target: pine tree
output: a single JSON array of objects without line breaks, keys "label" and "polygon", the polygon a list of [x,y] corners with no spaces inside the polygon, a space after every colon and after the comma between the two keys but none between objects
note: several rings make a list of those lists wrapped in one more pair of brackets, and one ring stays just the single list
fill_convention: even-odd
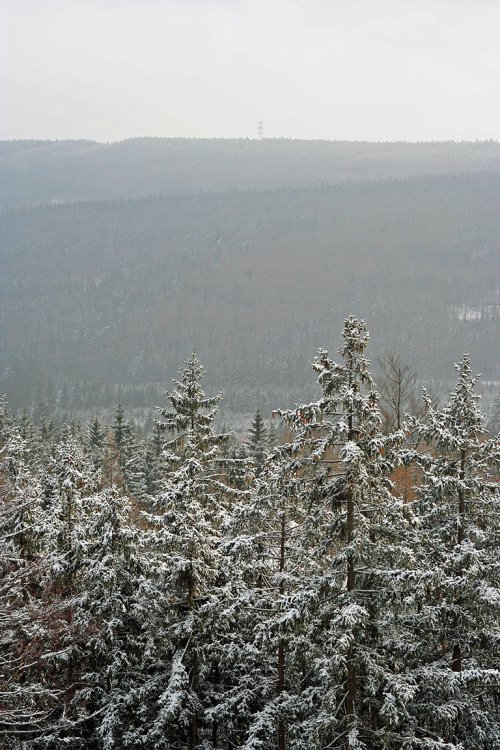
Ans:
[{"label": "pine tree", "polygon": [[97,416],[94,416],[89,423],[87,434],[87,442],[89,450],[92,454],[99,455],[103,450],[106,437],[106,430],[101,424]]},{"label": "pine tree", "polygon": [[156,424],[154,424],[152,435],[147,438],[145,450],[145,474],[144,478],[145,486],[145,490],[148,496],[153,496],[159,493],[161,489],[161,481],[167,469],[164,458],[163,447],[163,430]]},{"label": "pine tree", "polygon": [[83,444],[86,457],[91,467],[93,475],[93,483],[96,487],[105,484],[105,473],[107,452],[109,449],[107,442],[107,433],[106,429],[100,422],[96,415],[91,420],[83,437]]},{"label": "pine tree", "polygon": [[250,750],[258,748],[285,748],[295,735],[293,723],[300,714],[301,686],[304,675],[303,643],[301,637],[307,603],[302,596],[301,584],[312,568],[307,562],[307,549],[303,547],[301,535],[306,510],[297,497],[297,480],[281,453],[277,451],[268,457],[257,480],[255,489],[241,498],[234,508],[226,529],[225,563],[229,571],[225,593],[224,613],[228,623],[224,636],[227,642],[226,650],[229,656],[225,671],[231,678],[224,694],[221,709],[231,728],[230,738],[233,745]]},{"label": "pine tree", "polygon": [[85,648],[79,666],[81,677],[79,689],[75,690],[72,702],[78,709],[78,725],[83,726],[85,747],[120,748],[130,723],[129,699],[143,682],[142,663],[146,643],[142,635],[144,627],[141,599],[144,594],[144,568],[140,547],[140,534],[131,524],[131,507],[129,501],[114,488],[108,488],[86,499],[86,551],[79,580],[80,595],[74,611],[74,623],[79,632],[85,636]]},{"label": "pine tree", "polygon": [[215,628],[220,582],[220,525],[226,510],[227,487],[223,481],[223,463],[221,448],[228,436],[214,434],[213,423],[221,395],[207,399],[201,387],[204,370],[193,353],[181,369],[179,380],[174,380],[175,391],[166,394],[171,406],[157,409],[162,418],[159,424],[171,437],[164,449],[168,469],[163,479],[161,491],[155,498],[156,511],[147,517],[152,527],[149,538],[153,581],[157,588],[157,596],[150,604],[150,641],[146,671],[150,676],[142,691],[145,702],[139,710],[146,716],[145,741],[158,748],[196,748],[205,737],[217,738],[217,723],[208,726],[208,712],[217,689],[220,649]]},{"label": "pine tree", "polygon": [[129,462],[134,446],[134,433],[133,426],[126,420],[124,407],[119,403],[116,409],[111,427],[113,439],[113,451],[118,470],[110,483],[119,486],[127,487],[127,463]]},{"label": "pine tree", "polygon": [[499,437],[485,439],[485,421],[478,404],[480,397],[475,391],[477,377],[472,376],[469,356],[465,355],[457,367],[458,381],[445,407],[436,408],[424,390],[427,413],[424,420],[413,419],[410,424],[418,439],[427,449],[410,454],[420,470],[421,482],[418,488],[419,535],[421,573],[414,594],[415,608],[407,617],[413,636],[411,644],[413,676],[418,689],[413,710],[419,735],[417,747],[480,750],[500,746],[500,672],[498,623],[500,578],[498,568],[500,492],[493,473],[500,459]]},{"label": "pine tree", "polygon": [[79,695],[79,688],[86,663],[88,632],[82,629],[78,616],[88,544],[87,530],[89,497],[96,489],[96,478],[92,466],[85,458],[82,433],[71,425],[57,447],[48,467],[43,504],[44,511],[40,528],[44,559],[43,574],[40,579],[41,595],[51,613],[53,625],[46,635],[47,646],[52,651],[44,665],[46,681],[60,694],[61,711],[52,731],[36,739],[33,747],[57,749],[64,746],[85,747],[87,726]]},{"label": "pine tree", "polygon": [[248,432],[248,437],[246,443],[246,447],[249,455],[254,459],[257,470],[257,474],[260,473],[268,447],[267,440],[267,429],[259,408],[256,413]]},{"label": "pine tree", "polygon": [[44,570],[44,560],[40,553],[40,536],[41,516],[39,479],[29,459],[30,443],[21,436],[13,420],[9,420],[9,437],[0,453],[0,676],[1,705],[0,710],[0,734],[2,747],[19,748],[23,742],[30,742],[52,729],[51,717],[58,698],[57,692],[44,678],[39,667],[50,655],[49,635],[53,624],[50,610],[40,595],[39,582]]},{"label": "pine tree", "polygon": [[113,438],[118,451],[120,454],[124,451],[127,443],[129,432],[129,427],[125,417],[125,410],[121,403],[119,403],[116,408],[112,424]]},{"label": "pine tree", "polygon": [[[399,667],[385,652],[384,637],[393,626],[390,604],[401,593],[412,554],[405,544],[405,530],[409,525],[409,515],[391,491],[390,475],[397,460],[394,451],[403,439],[402,433],[382,436],[378,397],[364,354],[369,338],[364,322],[350,316],[344,323],[341,364],[334,363],[322,349],[313,363],[322,391],[320,400],[281,414],[294,433],[292,443],[281,450],[288,452],[289,470],[295,472],[299,482],[297,492],[308,513],[304,523],[302,544],[308,546],[315,565],[305,573],[300,597],[310,605],[304,612],[307,636],[304,640],[304,656],[309,666],[309,683],[302,697],[302,703],[309,706],[309,715],[301,718],[294,747],[366,748],[391,747],[391,737],[405,713],[399,694],[404,690],[397,675]],[[392,708],[391,721],[384,719],[389,704]]]},{"label": "pine tree", "polygon": [[17,545],[20,557],[30,560],[35,559],[40,543],[40,527],[42,511],[40,502],[41,486],[39,475],[39,464],[33,456],[34,447],[29,440],[22,437],[18,429],[17,425],[13,424],[10,429],[10,436],[3,450],[3,457],[2,468],[6,482],[6,491],[11,499],[10,530],[13,542]]}]

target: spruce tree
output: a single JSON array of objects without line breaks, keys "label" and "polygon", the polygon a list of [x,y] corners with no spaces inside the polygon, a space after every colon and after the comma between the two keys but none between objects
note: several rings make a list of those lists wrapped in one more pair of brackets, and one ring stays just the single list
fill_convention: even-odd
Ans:
[{"label": "spruce tree", "polygon": [[97,416],[94,416],[88,425],[87,434],[87,444],[89,453],[92,455],[96,467],[100,467],[102,463],[106,437],[106,429],[101,424]]},{"label": "spruce tree", "polygon": [[446,406],[437,409],[424,391],[427,413],[424,420],[411,419],[411,426],[424,449],[409,454],[420,470],[421,481],[417,489],[418,497],[420,573],[414,593],[414,609],[408,613],[407,624],[412,632],[411,644],[413,677],[418,689],[413,710],[415,723],[418,728],[418,747],[481,750],[500,746],[500,672],[498,619],[500,612],[500,579],[498,566],[500,497],[497,476],[500,454],[499,437],[486,439],[484,417],[479,408],[479,396],[475,391],[477,377],[472,376],[469,356],[466,354],[457,366],[458,380]]},{"label": "spruce tree", "polygon": [[251,426],[248,431],[248,437],[246,443],[246,447],[249,455],[254,459],[257,470],[257,474],[260,473],[268,447],[267,436],[268,431],[261,413],[258,408],[253,419]]},{"label": "spruce tree", "polygon": [[146,442],[144,458],[145,461],[144,472],[145,470],[144,481],[145,490],[148,496],[154,496],[160,492],[162,478],[166,470],[163,449],[163,430],[155,423],[153,427],[152,434],[147,437]]},{"label": "spruce tree", "polygon": [[31,451],[30,441],[22,437],[15,422],[9,419],[9,438],[0,450],[0,688],[1,695],[0,718],[0,740],[2,747],[15,748],[26,747],[38,738],[51,731],[53,724],[53,715],[58,699],[58,692],[45,677],[43,666],[52,656],[51,634],[56,627],[52,609],[41,593],[40,582],[46,568],[46,561],[41,552],[41,530],[42,526],[41,487],[37,469],[29,459]]},{"label": "spruce tree", "polygon": [[82,629],[78,614],[88,545],[87,527],[88,517],[88,498],[96,489],[96,477],[92,465],[86,460],[81,432],[70,427],[58,445],[50,461],[45,479],[46,489],[43,498],[43,514],[40,528],[44,561],[43,575],[40,580],[41,594],[51,612],[55,625],[45,637],[52,653],[45,663],[45,679],[60,695],[60,711],[52,732],[47,732],[36,740],[34,747],[57,749],[65,746],[86,747],[86,732],[85,713],[79,695],[86,663],[87,633]]},{"label": "spruce tree", "polygon": [[151,550],[150,571],[157,593],[151,605],[148,655],[145,671],[149,674],[142,691],[144,702],[139,710],[146,718],[145,739],[156,748],[192,750],[208,737],[216,741],[218,728],[214,718],[207,719],[217,690],[220,647],[216,629],[220,583],[220,526],[227,509],[226,500],[228,489],[224,481],[224,462],[221,447],[228,437],[214,433],[213,423],[222,395],[206,398],[201,386],[204,370],[194,353],[180,370],[180,379],[174,381],[175,391],[166,394],[171,407],[158,409],[161,419],[158,424],[170,437],[163,448],[167,467],[159,494],[154,498],[155,512],[146,515],[151,526],[148,544]]},{"label": "spruce tree", "polygon": [[78,724],[82,726],[85,746],[89,748],[99,747],[108,749],[121,747],[130,725],[129,701],[143,681],[142,662],[146,642],[142,634],[144,630],[142,599],[144,595],[144,566],[140,546],[140,533],[131,523],[131,506],[129,501],[114,488],[107,488],[87,498],[85,531],[86,549],[79,580],[79,597],[74,612],[74,621],[78,630],[85,638],[85,646],[79,666],[81,683],[75,689],[72,704],[78,708]]},{"label": "spruce tree", "polygon": [[135,447],[134,432],[133,425],[126,420],[124,407],[119,403],[116,409],[112,425],[112,431],[115,456],[118,469],[118,475],[115,474],[111,483],[122,486],[126,489],[129,476],[129,463]]},{"label": "spruce tree", "polygon": [[[378,398],[365,355],[369,337],[364,322],[351,316],[344,323],[340,364],[332,361],[323,349],[312,363],[322,392],[319,400],[281,414],[292,431],[293,442],[282,450],[288,454],[288,467],[297,475],[299,500],[308,510],[303,526],[302,544],[307,545],[315,564],[304,573],[300,598],[309,605],[303,610],[307,635],[303,641],[304,658],[308,664],[308,683],[301,700],[310,709],[296,728],[295,748],[326,747],[339,749],[397,747],[398,725],[405,712],[400,696],[405,688],[398,676],[399,665],[386,651],[385,639],[394,625],[391,614],[391,602],[402,593],[412,555],[405,541],[405,531],[409,526],[409,514],[392,492],[390,476],[398,459],[394,451],[404,438],[401,432],[383,437]],[[392,708],[391,720],[384,718],[388,705]]]},{"label": "spruce tree", "polygon": [[297,494],[297,478],[279,450],[267,457],[254,488],[236,504],[226,529],[225,563],[230,573],[227,577],[224,611],[229,625],[225,634],[228,655],[233,664],[227,664],[226,672],[232,677],[225,693],[222,709],[231,722],[233,745],[249,750],[292,746],[298,717],[304,716],[301,705],[304,665],[303,625],[307,603],[302,596],[302,584],[313,568],[308,562],[308,549],[303,545],[302,530],[306,511]]}]

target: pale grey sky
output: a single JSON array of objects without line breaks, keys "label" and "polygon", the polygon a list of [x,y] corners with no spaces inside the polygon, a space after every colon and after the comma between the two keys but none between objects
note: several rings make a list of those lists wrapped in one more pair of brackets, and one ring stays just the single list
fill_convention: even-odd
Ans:
[{"label": "pale grey sky", "polygon": [[258,121],[263,119],[266,137],[392,140],[500,139],[500,0],[0,0],[0,138],[88,138],[107,141],[139,136],[256,137]]}]

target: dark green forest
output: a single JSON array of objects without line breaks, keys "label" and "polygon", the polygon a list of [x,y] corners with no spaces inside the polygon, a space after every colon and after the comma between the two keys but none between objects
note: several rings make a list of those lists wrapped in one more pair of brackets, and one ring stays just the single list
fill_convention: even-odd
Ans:
[{"label": "dark green forest", "polygon": [[[105,200],[4,209],[0,216],[0,391],[7,394],[12,409],[44,402],[48,408],[72,410],[114,406],[119,399],[128,407],[155,404],[169,375],[189,350],[197,349],[215,383],[224,388],[226,409],[243,412],[311,397],[306,362],[321,342],[330,346],[334,333],[352,307],[369,320],[377,344],[373,357],[388,349],[399,352],[423,380],[445,378],[449,364],[468,350],[485,380],[500,380],[500,354],[498,334],[500,291],[500,171],[359,181],[333,185]],[[278,142],[277,152],[292,145]],[[480,144],[483,152],[498,146]],[[247,149],[266,145],[248,142]]]}]

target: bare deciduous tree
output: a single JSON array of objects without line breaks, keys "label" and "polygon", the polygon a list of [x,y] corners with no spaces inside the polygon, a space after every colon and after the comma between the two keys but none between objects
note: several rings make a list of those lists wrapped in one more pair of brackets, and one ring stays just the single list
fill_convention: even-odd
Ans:
[{"label": "bare deciduous tree", "polygon": [[388,351],[376,359],[383,375],[378,385],[382,401],[382,412],[384,420],[384,431],[389,432],[395,429],[400,430],[405,413],[418,414],[420,406],[420,399],[417,388],[417,376],[412,367],[402,359],[400,355],[392,351]]}]

